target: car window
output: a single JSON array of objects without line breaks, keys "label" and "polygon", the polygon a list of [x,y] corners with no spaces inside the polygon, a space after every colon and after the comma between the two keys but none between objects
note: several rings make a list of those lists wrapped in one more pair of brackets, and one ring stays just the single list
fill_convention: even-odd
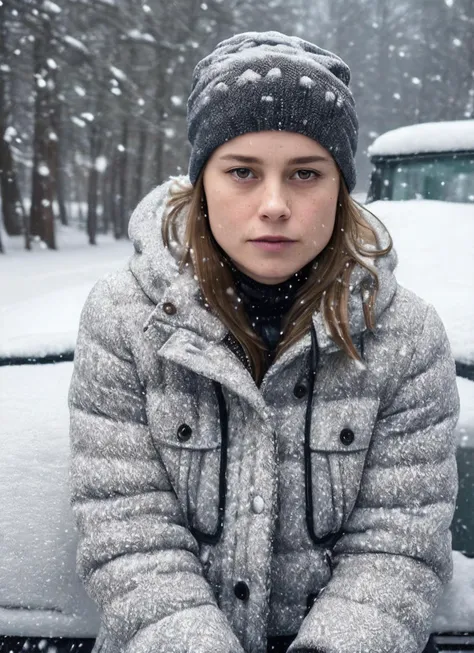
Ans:
[{"label": "car window", "polygon": [[457,155],[437,157],[424,157],[419,159],[401,160],[394,165],[391,179],[392,193],[391,200],[405,200],[422,198],[426,199],[456,202],[474,202],[474,153],[469,156],[461,156]]},{"label": "car window", "polygon": [[457,450],[457,460],[459,484],[459,488],[455,513],[452,525],[453,549],[461,552],[470,557],[474,557],[474,445],[472,441],[469,446],[460,445]]},{"label": "car window", "polygon": [[424,199],[474,204],[474,152],[464,154],[454,153],[431,155],[424,154],[417,156],[378,158],[373,160],[374,165],[368,197],[368,201],[382,200],[401,201],[416,199]]}]

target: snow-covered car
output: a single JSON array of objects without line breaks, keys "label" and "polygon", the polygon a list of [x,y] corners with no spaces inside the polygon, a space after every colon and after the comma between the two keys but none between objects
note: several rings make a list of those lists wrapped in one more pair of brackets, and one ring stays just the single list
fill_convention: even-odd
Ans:
[{"label": "snow-covered car", "polygon": [[474,119],[449,122],[418,124],[390,131],[377,138],[369,149],[373,170],[366,205],[389,229],[398,255],[397,277],[399,281],[433,304],[443,319],[455,358],[461,402],[461,415],[456,432],[458,440],[457,458],[459,478],[459,494],[452,528],[453,544],[454,577],[444,596],[433,626],[437,646],[451,650],[474,650]]},{"label": "snow-covered car", "polygon": [[456,361],[458,375],[474,380],[474,180],[474,120],[418,124],[396,129],[379,136],[369,148],[373,170],[366,203],[366,207],[385,222],[392,235],[399,258],[397,279],[436,306],[446,326]]},{"label": "snow-covered car", "polygon": [[[67,393],[73,365],[72,361],[80,310],[95,279],[125,263],[131,251],[131,244],[104,242],[97,248],[81,247],[72,235],[61,244],[58,252],[41,251],[26,253],[10,239],[7,256],[0,258],[0,278],[9,280],[8,285],[0,285],[0,433],[3,454],[0,458],[0,488],[2,499],[0,518],[0,634],[0,650],[16,652],[39,650],[51,653],[89,652],[98,629],[99,619],[95,606],[85,593],[75,573],[76,534],[69,504],[67,481],[69,451]],[[463,647],[453,648],[454,635],[474,632],[474,563],[473,535],[474,494],[472,468],[474,445],[474,382],[458,378],[462,407],[457,433],[463,451],[472,456],[458,459],[462,488],[454,523],[454,578],[447,590],[433,625],[433,638],[426,650],[432,652],[434,643],[447,650],[466,650],[467,637],[462,638]],[[421,251],[420,257],[433,253]]]},{"label": "snow-covered car", "polygon": [[383,200],[398,201],[417,199],[439,200],[448,202],[474,204],[474,119],[416,124],[392,130],[383,134],[376,139],[368,149],[373,168],[367,201]]}]

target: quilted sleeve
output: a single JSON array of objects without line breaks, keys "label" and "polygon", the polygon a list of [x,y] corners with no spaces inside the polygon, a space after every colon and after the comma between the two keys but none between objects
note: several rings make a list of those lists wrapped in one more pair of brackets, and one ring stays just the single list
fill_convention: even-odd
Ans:
[{"label": "quilted sleeve", "polygon": [[77,569],[88,593],[98,606],[107,635],[122,653],[242,653],[242,648],[222,611],[218,608],[212,589],[203,575],[196,541],[184,524],[178,501],[155,449],[148,428],[143,389],[136,373],[133,359],[121,334],[124,314],[131,309],[125,302],[114,301],[108,283],[101,280],[91,292],[82,313],[72,381],[69,394],[71,457],[70,477],[71,501],[79,535]]},{"label": "quilted sleeve", "polygon": [[332,578],[321,593],[302,625],[289,653],[318,650],[324,653],[420,653],[426,644],[436,609],[444,587],[452,575],[451,534],[450,530],[458,487],[454,428],[458,417],[459,405],[454,365],[444,327],[434,309],[427,307],[423,326],[415,340],[412,358],[390,403],[379,414],[368,455],[357,502],[345,528],[345,533],[334,548],[334,570]]}]

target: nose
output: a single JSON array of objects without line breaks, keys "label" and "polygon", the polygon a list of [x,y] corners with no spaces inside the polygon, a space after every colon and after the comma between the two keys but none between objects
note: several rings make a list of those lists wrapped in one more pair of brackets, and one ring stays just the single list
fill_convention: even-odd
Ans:
[{"label": "nose", "polygon": [[261,219],[276,221],[289,218],[291,214],[291,209],[289,203],[289,199],[281,182],[276,180],[274,181],[268,180],[262,188],[262,194],[260,199],[259,214]]}]

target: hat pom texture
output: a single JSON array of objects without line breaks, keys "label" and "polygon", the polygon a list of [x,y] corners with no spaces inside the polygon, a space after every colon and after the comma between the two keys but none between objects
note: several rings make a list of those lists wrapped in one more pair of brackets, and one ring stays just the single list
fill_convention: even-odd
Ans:
[{"label": "hat pom texture", "polygon": [[283,35],[277,32],[247,32],[232,37],[219,43],[213,52],[199,62],[194,71],[192,88],[188,101],[188,137],[192,147],[189,165],[190,182],[194,185],[202,168],[214,150],[225,142],[245,133],[273,130],[296,132],[314,139],[330,152],[338,165],[350,191],[354,188],[356,179],[354,158],[357,146],[358,123],[353,96],[348,87],[350,76],[350,69],[340,58],[328,51],[297,37]]}]

